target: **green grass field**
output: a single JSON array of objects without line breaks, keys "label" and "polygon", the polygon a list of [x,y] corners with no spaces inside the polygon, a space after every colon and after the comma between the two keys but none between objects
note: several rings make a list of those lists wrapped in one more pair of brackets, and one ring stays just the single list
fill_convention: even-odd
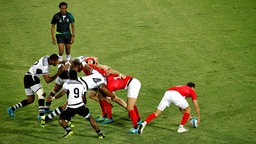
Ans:
[{"label": "green grass field", "polygon": [[[59,125],[56,118],[43,129],[37,119],[38,107],[37,100],[32,104],[16,111],[16,119],[10,119],[7,113],[7,108],[26,98],[23,87],[23,77],[33,63],[43,56],[58,52],[57,46],[51,44],[50,23],[53,14],[59,11],[58,7],[59,1],[44,0],[38,1],[0,0],[1,27],[0,42],[1,53],[0,66],[0,92],[1,96],[0,105],[0,144],[27,143],[66,144],[89,143],[101,143],[105,144],[116,143],[146,143],[150,144],[159,143],[205,143],[255,143],[256,127],[255,117],[256,105],[255,95],[256,77],[256,2],[252,0],[231,0],[227,1],[217,0],[213,1],[203,0],[188,1],[168,0],[142,0],[132,1],[104,0],[96,1],[92,0],[82,1],[68,0],[69,10],[75,17],[76,35],[75,42],[72,46],[72,57],[83,55],[90,56],[97,56],[102,64],[106,64],[123,73],[134,76],[141,81],[142,86],[137,103],[142,120],[155,110],[165,91],[169,87],[193,81],[197,84],[196,89],[201,110],[201,125],[195,129],[190,127],[190,132],[185,134],[178,134],[176,131],[182,115],[174,105],[166,109],[161,116],[148,124],[142,135],[130,135],[126,133],[132,126],[131,122],[126,120],[127,112],[114,102],[113,115],[115,122],[109,125],[99,125],[107,137],[103,140],[97,139],[96,135],[89,123],[77,116],[73,119],[74,133],[72,137],[63,140],[59,139],[65,132]],[[98,103],[88,99],[88,106],[95,118],[100,115],[100,108]],[[55,82],[47,84],[41,79],[45,90],[48,95]],[[64,97],[51,104],[53,110],[65,101]],[[118,91],[117,93],[121,98],[126,99],[126,91]],[[52,66],[50,74],[55,74],[56,68]],[[195,113],[191,104],[193,116]]]}]

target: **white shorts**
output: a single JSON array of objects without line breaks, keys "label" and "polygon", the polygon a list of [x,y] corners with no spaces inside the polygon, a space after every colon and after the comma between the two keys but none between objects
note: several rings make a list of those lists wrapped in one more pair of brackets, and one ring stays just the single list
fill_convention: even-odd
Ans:
[{"label": "white shorts", "polygon": [[132,98],[137,98],[138,97],[141,86],[141,84],[139,80],[135,78],[134,78],[130,81],[129,85],[124,89],[127,89],[128,90],[127,97]]},{"label": "white shorts", "polygon": [[179,107],[179,108],[184,109],[188,107],[189,105],[187,101],[185,99],[179,92],[175,91],[166,91],[163,98],[162,99],[159,104],[157,108],[162,111],[167,107],[169,107],[172,103]]},{"label": "white shorts", "polygon": [[59,77],[57,77],[55,81],[56,84],[61,85],[62,85],[70,79],[63,79]]},{"label": "white shorts", "polygon": [[29,88],[25,88],[25,91],[26,95],[35,95],[36,92],[41,88],[42,88],[42,86],[39,82],[39,84],[36,84],[32,86]]}]

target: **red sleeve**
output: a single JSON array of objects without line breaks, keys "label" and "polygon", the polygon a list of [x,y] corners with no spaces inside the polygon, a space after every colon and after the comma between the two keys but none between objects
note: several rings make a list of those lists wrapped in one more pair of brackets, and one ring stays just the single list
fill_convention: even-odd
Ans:
[{"label": "red sleeve", "polygon": [[192,89],[191,88],[190,93],[192,100],[197,100],[196,92]]},{"label": "red sleeve", "polygon": [[96,70],[103,75],[106,76],[106,71],[104,69],[96,68],[93,64],[89,64],[90,67]]}]

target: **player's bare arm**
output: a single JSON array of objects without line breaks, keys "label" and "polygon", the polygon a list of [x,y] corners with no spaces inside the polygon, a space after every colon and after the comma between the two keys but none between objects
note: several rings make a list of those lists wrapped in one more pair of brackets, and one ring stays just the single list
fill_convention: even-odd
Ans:
[{"label": "player's bare arm", "polygon": [[44,78],[46,83],[49,83],[56,79],[64,70],[66,68],[62,67],[58,69],[57,73],[53,76],[51,76],[48,74],[43,75]]},{"label": "player's bare arm", "polygon": [[199,105],[197,100],[193,100],[192,102],[193,102],[196,113],[198,122],[198,126],[200,123],[200,112]]},{"label": "player's bare arm", "polygon": [[67,93],[65,92],[67,91],[63,90],[55,96],[55,99],[61,98],[61,97]]},{"label": "player's bare arm", "polygon": [[52,42],[55,46],[56,45],[55,34],[55,24],[52,24],[51,27],[51,32]]},{"label": "player's bare arm", "polygon": [[75,33],[75,27],[74,23],[71,23],[71,30],[72,32],[71,43],[74,43]]}]

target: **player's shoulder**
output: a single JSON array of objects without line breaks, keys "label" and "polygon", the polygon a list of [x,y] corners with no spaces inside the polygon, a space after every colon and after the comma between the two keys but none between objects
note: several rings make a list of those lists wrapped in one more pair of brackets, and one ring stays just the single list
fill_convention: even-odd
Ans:
[{"label": "player's shoulder", "polygon": [[67,12],[67,15],[73,20],[74,20],[74,16],[71,14],[73,13]]}]

